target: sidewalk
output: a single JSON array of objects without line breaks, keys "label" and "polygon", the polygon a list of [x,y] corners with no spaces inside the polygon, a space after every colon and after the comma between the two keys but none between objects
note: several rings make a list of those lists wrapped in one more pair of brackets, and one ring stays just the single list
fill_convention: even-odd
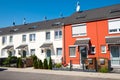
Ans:
[{"label": "sidewalk", "polygon": [[1,68],[6,69],[8,69],[4,71],[20,72],[24,72],[35,73],[50,74],[61,75],[76,76],[88,77],[101,78],[105,78],[112,79],[116,79],[120,80],[120,74],[110,73],[102,73],[88,72],[83,72],[69,71],[61,71],[57,70],[59,71],[55,70],[46,70],[40,69],[26,68],[6,68],[0,67]]}]

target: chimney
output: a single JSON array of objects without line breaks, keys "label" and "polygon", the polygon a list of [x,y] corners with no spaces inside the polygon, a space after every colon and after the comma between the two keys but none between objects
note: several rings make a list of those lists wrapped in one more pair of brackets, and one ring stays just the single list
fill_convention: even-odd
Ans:
[{"label": "chimney", "polygon": [[45,16],[44,15],[44,20],[47,21],[47,17]]},{"label": "chimney", "polygon": [[26,18],[23,19],[23,23],[25,26],[26,22]]},{"label": "chimney", "polygon": [[80,10],[80,5],[78,0],[76,8],[76,12],[79,12]]}]

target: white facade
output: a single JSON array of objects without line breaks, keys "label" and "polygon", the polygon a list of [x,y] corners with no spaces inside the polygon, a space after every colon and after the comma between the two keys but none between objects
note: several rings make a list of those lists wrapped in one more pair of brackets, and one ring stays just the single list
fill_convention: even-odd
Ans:
[{"label": "white facade", "polygon": [[[15,49],[19,46],[22,45],[28,45],[27,50],[26,48],[27,52],[27,56],[30,56],[31,54],[31,49],[35,49],[35,55],[40,59],[43,61],[46,57],[46,50],[49,49],[51,50],[51,57],[56,63],[60,63],[62,59],[62,54],[62,53],[61,54],[61,55],[57,55],[57,48],[60,48],[61,51],[58,52],[63,52],[62,51],[62,45],[63,41],[62,43],[62,37],[60,38],[55,39],[55,31],[62,31],[62,28],[58,28],[58,29],[45,30],[41,30],[32,32],[21,33],[17,34],[5,35],[0,36],[0,52],[1,50],[0,55],[1,59],[3,57],[8,57],[8,54],[7,49],[3,49],[4,47],[12,45],[14,46],[14,51],[12,52],[16,54],[14,55],[18,57],[22,56],[19,54],[18,55],[19,49]],[[52,47],[45,48],[41,48],[39,47],[45,43],[51,43],[53,44]],[[35,41],[30,41],[30,34],[35,34]],[[50,32],[50,40],[46,40],[46,32]],[[2,37],[7,37],[7,41],[3,46],[2,42],[3,44],[2,40]],[[22,39],[22,35],[26,35],[26,42],[23,42]],[[12,37],[13,35],[13,42],[11,43],[9,39],[11,35]]]}]

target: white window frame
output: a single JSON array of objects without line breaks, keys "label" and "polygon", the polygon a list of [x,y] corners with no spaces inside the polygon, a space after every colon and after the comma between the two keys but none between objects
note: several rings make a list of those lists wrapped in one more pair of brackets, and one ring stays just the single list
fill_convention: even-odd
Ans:
[{"label": "white window frame", "polygon": [[[26,41],[27,37],[27,35],[23,34],[25,35],[22,35],[22,42],[27,42]],[[23,39],[24,39],[23,36],[26,36],[25,39],[25,41]]]},{"label": "white window frame", "polygon": [[[90,49],[91,49],[91,53],[94,54],[96,53],[96,49],[95,45],[92,45]],[[94,53],[92,50],[93,46],[94,48]]]},{"label": "white window frame", "polygon": [[[117,27],[116,29],[114,26],[110,29],[110,27],[113,26],[109,24],[111,24],[111,22],[119,21],[119,23],[118,24],[120,23],[120,18],[118,19],[116,19],[108,20],[108,32],[109,34],[113,34],[120,33],[120,25],[118,25],[116,23]],[[113,32],[110,32],[110,30],[113,30]]]},{"label": "white window frame", "polygon": [[[70,45],[69,48],[69,56],[72,57],[76,57],[76,45]],[[73,56],[70,55],[70,48],[75,48],[75,55]]]},{"label": "white window frame", "polygon": [[[87,27],[85,23],[82,24],[75,24],[75,25],[72,25],[72,37],[78,37],[78,36],[87,36]],[[82,29],[85,28],[85,29]],[[77,28],[75,29],[75,28]],[[74,31],[75,30],[75,31]],[[77,34],[76,34],[77,33]]]},{"label": "white window frame", "polygon": [[[106,52],[106,46],[105,45],[101,45],[101,53],[107,53]],[[102,47],[104,47],[105,51],[103,52]]]},{"label": "white window frame", "polygon": [[[62,48],[56,48],[57,56],[62,56]],[[61,49],[61,55],[58,55],[58,49]]]},{"label": "white window frame", "polygon": [[[8,44],[7,43],[7,36],[3,36],[2,38],[2,45]],[[5,38],[5,42],[3,44],[3,37]]]},{"label": "white window frame", "polygon": [[[30,49],[30,55],[31,55],[35,55],[36,49]],[[34,54],[32,52],[32,50],[34,50]]]},{"label": "white window frame", "polygon": [[[13,35],[9,36],[9,43],[13,43],[13,36],[12,36]],[[10,38],[12,37],[12,39]]]},{"label": "white window frame", "polygon": [[[36,35],[34,32],[33,34],[29,34],[29,41],[32,42],[36,41]],[[35,36],[33,37],[34,34]],[[32,40],[31,38],[32,37]]]},{"label": "white window frame", "polygon": [[[45,34],[45,38],[48,42],[51,38],[51,32],[50,31],[46,31]],[[49,39],[47,37],[47,33],[49,33],[50,34]]]},{"label": "white window frame", "polygon": [[[60,31],[62,33],[62,30],[55,30],[54,33],[54,38],[55,40],[60,39],[62,39],[62,35],[60,37]],[[58,35],[57,36],[56,38],[56,31]]]}]

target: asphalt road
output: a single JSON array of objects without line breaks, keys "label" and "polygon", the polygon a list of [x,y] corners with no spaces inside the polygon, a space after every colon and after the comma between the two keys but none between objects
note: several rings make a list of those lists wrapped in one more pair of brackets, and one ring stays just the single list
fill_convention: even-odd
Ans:
[{"label": "asphalt road", "polygon": [[104,79],[100,78],[102,79],[98,78],[91,78],[87,77],[73,76],[67,76],[63,75],[65,76],[61,75],[57,75],[49,74],[33,73],[29,73],[17,72],[1,71],[0,72],[0,80],[114,80],[112,79]]}]

